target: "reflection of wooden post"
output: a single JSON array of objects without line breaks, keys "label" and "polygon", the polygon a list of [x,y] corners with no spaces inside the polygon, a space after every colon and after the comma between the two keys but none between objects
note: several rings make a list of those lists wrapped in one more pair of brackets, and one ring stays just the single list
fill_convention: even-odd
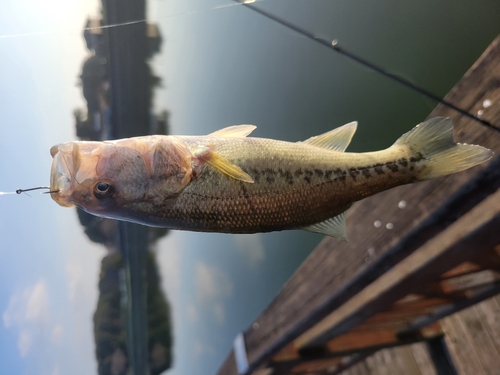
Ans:
[{"label": "reflection of wooden post", "polygon": [[[108,61],[108,74],[110,83],[112,138],[122,138],[148,134],[151,103],[149,85],[150,69],[147,63],[148,54],[147,47],[146,23],[140,22],[121,27],[115,27],[106,29],[109,50]],[[145,19],[145,0],[138,1],[107,0],[105,6],[106,24],[116,24]]]},{"label": "reflection of wooden post", "polygon": [[141,225],[124,222],[118,222],[120,240],[119,244],[123,257],[125,273],[125,280],[127,296],[126,313],[128,354],[131,368],[134,374],[149,374],[149,359],[150,355],[149,351],[147,305],[147,283],[146,276],[147,268],[148,232],[149,228]]},{"label": "reflection of wooden post", "polygon": [[[149,70],[146,63],[147,53],[146,26],[143,22],[122,27],[116,27],[105,29],[105,34],[109,51],[107,58],[107,73],[110,84],[110,115],[111,129],[110,134],[112,138],[121,138],[147,134],[149,126],[150,107]],[[130,371],[135,374],[148,374],[150,357],[148,342],[148,334],[146,292],[146,257],[143,253],[147,251],[148,241],[148,228],[130,223],[119,222],[120,248],[124,256],[125,276],[127,287],[127,332],[128,354],[130,365]],[[111,24],[118,24],[145,18],[145,0],[134,1],[108,0],[103,3],[105,7],[104,12],[106,18],[102,23]]]},{"label": "reflection of wooden post", "polygon": [[[337,374],[382,349],[423,341],[429,343],[430,353],[420,345],[420,365],[411,353],[414,373],[454,373],[453,361],[461,368],[469,359],[455,354],[460,350],[454,346],[450,351],[454,360],[447,359],[443,335],[450,331],[448,320],[439,320],[500,292],[500,205],[500,135],[471,120],[466,119],[447,108],[439,106],[429,116],[449,116],[455,121],[457,141],[478,144],[492,149],[495,153],[493,160],[479,167],[448,177],[393,189],[360,202],[351,209],[348,219],[349,243],[327,237],[304,262],[273,302],[244,333],[239,352],[244,346],[248,367],[244,373],[279,374]],[[473,113],[479,112],[483,118],[499,127],[500,119],[500,36],[493,43],[446,97],[448,101]],[[217,375],[237,375],[237,365],[232,352]],[[405,362],[396,364],[397,358],[378,366],[400,367],[400,372],[392,369],[390,373],[404,373]],[[499,352],[488,359],[492,370],[500,367]],[[372,360],[368,359],[364,366],[367,374]],[[432,358],[436,365],[428,365]],[[376,220],[383,225],[374,226]]]}]

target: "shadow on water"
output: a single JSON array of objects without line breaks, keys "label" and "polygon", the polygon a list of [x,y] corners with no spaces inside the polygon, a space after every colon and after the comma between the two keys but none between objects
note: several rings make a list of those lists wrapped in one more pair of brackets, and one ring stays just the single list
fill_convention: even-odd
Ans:
[{"label": "shadow on water", "polygon": [[[78,217],[88,236],[92,241],[104,245],[109,253],[102,259],[99,286],[99,298],[94,317],[95,352],[99,374],[158,374],[171,367],[172,361],[172,330],[170,305],[161,287],[154,249],[157,240],[168,233],[167,229],[151,228],[107,219],[97,218],[78,209]],[[91,55],[84,61],[80,78],[83,94],[87,102],[87,110],[77,108],[74,112],[77,136],[82,140],[103,140],[151,134],[168,134],[168,111],[154,114],[151,107],[155,87],[161,86],[161,79],[155,76],[147,60],[160,51],[162,40],[158,26],[142,22],[128,26],[102,29],[98,26],[145,19],[145,1],[130,1],[102,0],[102,19],[88,19],[84,36]]]}]

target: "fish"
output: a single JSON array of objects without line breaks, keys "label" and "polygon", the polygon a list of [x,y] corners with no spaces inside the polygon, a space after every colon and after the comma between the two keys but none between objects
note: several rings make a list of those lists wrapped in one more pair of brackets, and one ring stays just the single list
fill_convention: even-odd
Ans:
[{"label": "fish", "polygon": [[76,206],[94,215],[137,223],[149,226],[191,231],[233,233],[251,233],[301,229],[346,240],[346,211],[355,202],[396,186],[432,179],[462,171],[492,158],[492,151],[481,146],[455,143],[453,137],[453,123],[449,118],[437,117],[421,123],[403,135],[389,148],[375,152],[353,153],[345,151],[358,127],[356,121],[300,142],[292,142],[248,136],[256,127],[252,125],[236,125],[221,129],[205,136],[178,136],[154,135],[99,142],[89,141],[68,142],[52,147],[50,152],[53,158],[50,182],[50,193],[53,200],[63,207]]}]

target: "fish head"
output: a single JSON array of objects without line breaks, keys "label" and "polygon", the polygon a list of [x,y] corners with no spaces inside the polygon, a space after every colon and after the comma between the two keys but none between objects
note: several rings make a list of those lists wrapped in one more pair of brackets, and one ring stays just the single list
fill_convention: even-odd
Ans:
[{"label": "fish head", "polygon": [[141,150],[125,145],[121,145],[110,142],[69,142],[52,147],[51,152],[53,159],[50,183],[51,197],[60,205],[66,207],[77,206],[90,213],[100,216],[118,218],[120,215],[119,211],[127,204],[139,201],[146,196],[149,175],[147,163]]},{"label": "fish head", "polygon": [[78,206],[89,213],[103,217],[146,223],[145,217],[155,215],[155,211],[169,199],[178,196],[191,180],[193,157],[186,145],[175,138],[164,136],[150,136],[102,142],[69,142],[52,147],[51,154],[53,158],[50,188],[52,198],[60,205],[65,207]]}]

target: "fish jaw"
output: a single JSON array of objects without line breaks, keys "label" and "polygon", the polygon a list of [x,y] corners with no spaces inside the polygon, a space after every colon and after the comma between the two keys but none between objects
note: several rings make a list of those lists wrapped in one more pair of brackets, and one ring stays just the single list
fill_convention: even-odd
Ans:
[{"label": "fish jaw", "polygon": [[58,145],[51,148],[51,153],[53,160],[51,171],[50,186],[51,196],[53,200],[63,207],[71,207],[77,204],[76,196],[80,196],[78,190],[82,191],[83,186],[88,185],[90,180],[95,180],[95,166],[98,160],[98,156],[99,142],[70,142]]},{"label": "fish jaw", "polygon": [[74,181],[73,177],[75,168],[72,148],[69,143],[53,146],[50,151],[53,158],[51,170],[50,186],[51,196],[53,200],[61,206],[66,207],[70,207],[74,206],[70,201],[71,196],[74,189]]}]

